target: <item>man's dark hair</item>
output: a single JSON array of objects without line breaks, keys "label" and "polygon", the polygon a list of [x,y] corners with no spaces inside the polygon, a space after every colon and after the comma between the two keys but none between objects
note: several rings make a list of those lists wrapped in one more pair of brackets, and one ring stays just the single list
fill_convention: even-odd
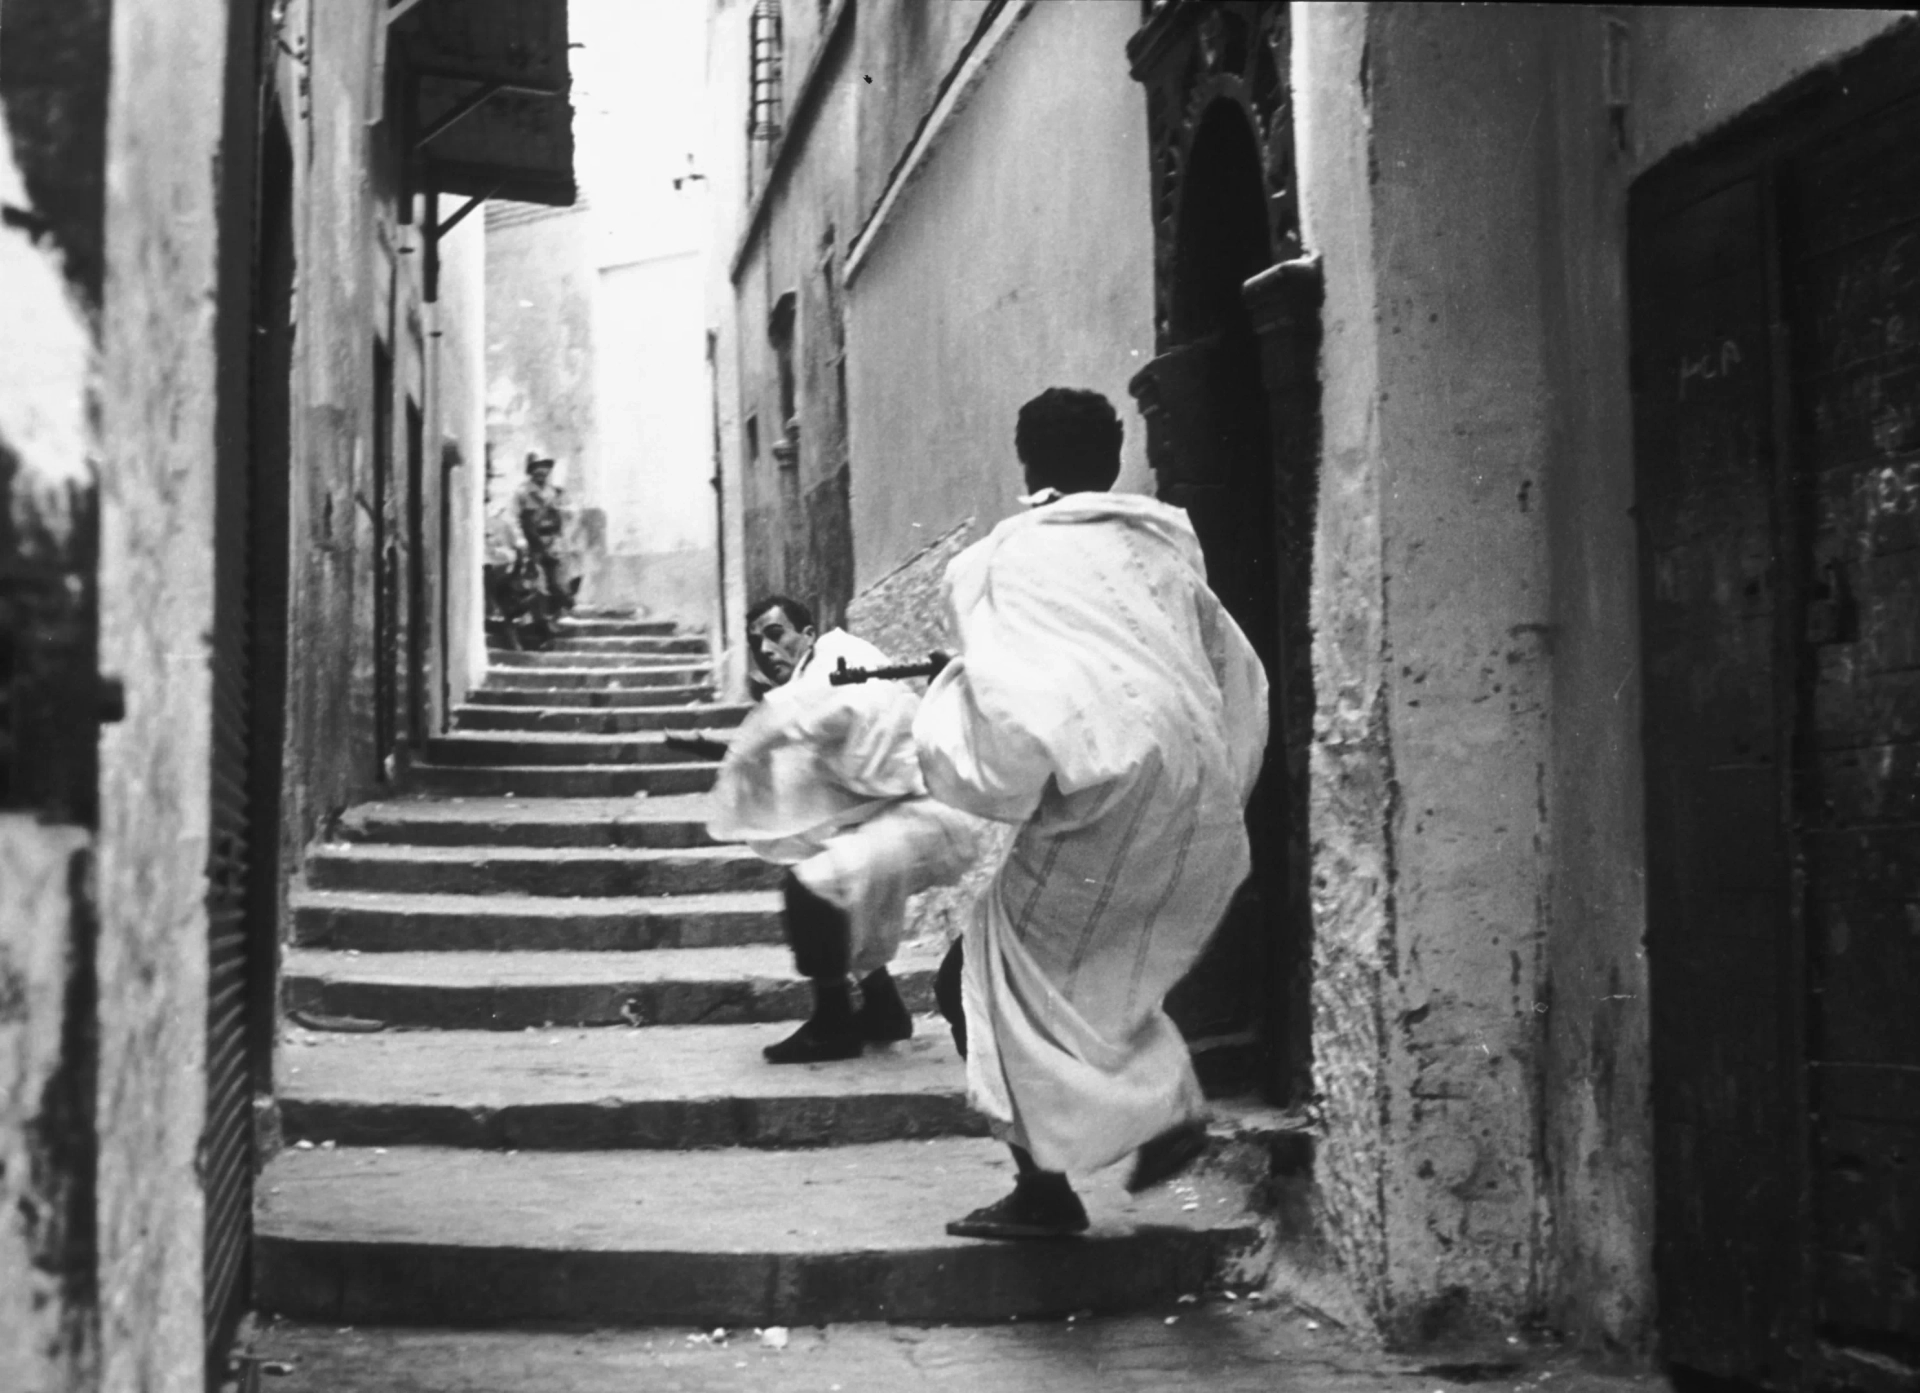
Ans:
[{"label": "man's dark hair", "polygon": [[1015,447],[1033,488],[1053,487],[1065,492],[1108,490],[1118,477],[1124,428],[1113,406],[1103,395],[1090,390],[1051,387],[1020,407],[1015,434]]},{"label": "man's dark hair", "polygon": [[786,596],[776,594],[767,596],[750,608],[746,616],[745,625],[750,629],[760,618],[776,608],[780,609],[791,626],[798,630],[815,627],[815,616],[807,605]]}]

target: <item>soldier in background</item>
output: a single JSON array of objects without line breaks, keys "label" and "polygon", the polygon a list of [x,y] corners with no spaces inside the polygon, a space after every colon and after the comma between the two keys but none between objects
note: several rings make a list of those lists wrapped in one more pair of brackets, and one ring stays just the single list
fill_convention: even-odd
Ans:
[{"label": "soldier in background", "polygon": [[526,463],[527,478],[514,493],[514,505],[529,556],[543,580],[550,609],[555,612],[572,609],[580,580],[573,572],[563,545],[569,507],[564,488],[550,482],[555,460],[529,452]]}]

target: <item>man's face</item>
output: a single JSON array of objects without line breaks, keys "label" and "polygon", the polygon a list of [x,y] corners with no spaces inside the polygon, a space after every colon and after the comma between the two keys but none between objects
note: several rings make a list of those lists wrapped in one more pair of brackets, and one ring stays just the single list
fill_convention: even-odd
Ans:
[{"label": "man's face", "polygon": [[815,637],[813,627],[799,628],[794,626],[782,607],[776,606],[753,621],[749,629],[750,652],[762,673],[776,686],[786,684],[810,651]]},{"label": "man's face", "polygon": [[553,466],[550,462],[532,466],[528,473],[536,486],[544,487],[552,473]]}]

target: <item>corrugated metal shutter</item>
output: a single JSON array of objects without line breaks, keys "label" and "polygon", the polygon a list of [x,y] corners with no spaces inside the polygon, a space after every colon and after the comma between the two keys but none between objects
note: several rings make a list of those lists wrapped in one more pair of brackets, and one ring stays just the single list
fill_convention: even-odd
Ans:
[{"label": "corrugated metal shutter", "polygon": [[205,1197],[205,1312],[210,1350],[223,1345],[244,1304],[247,1248],[250,1230],[252,1158],[248,1045],[248,870],[253,851],[248,796],[250,661],[248,638],[248,483],[244,453],[224,450],[217,481],[210,850],[208,865],[209,970],[206,1122],[200,1145],[200,1168]]}]

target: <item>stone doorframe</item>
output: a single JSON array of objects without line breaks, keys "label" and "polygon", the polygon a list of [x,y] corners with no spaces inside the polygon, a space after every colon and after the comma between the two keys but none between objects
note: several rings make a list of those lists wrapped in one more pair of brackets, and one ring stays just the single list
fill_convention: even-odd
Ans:
[{"label": "stone doorframe", "polygon": [[1155,253],[1155,360],[1129,384],[1147,424],[1147,451],[1161,497],[1183,504],[1229,410],[1216,399],[1226,391],[1209,359],[1219,336],[1206,308],[1191,303],[1195,269],[1183,264],[1183,220],[1203,198],[1190,176],[1204,128],[1243,121],[1257,158],[1267,246],[1248,266],[1236,310],[1256,340],[1273,514],[1260,581],[1278,588],[1276,633],[1250,635],[1269,662],[1274,698],[1267,770],[1248,825],[1259,842],[1255,859],[1276,866],[1259,952],[1261,1085],[1276,1101],[1303,1102],[1312,1095],[1311,928],[1308,814],[1308,750],[1314,712],[1308,610],[1320,428],[1318,365],[1321,291],[1318,262],[1302,255],[1290,84],[1290,6],[1270,0],[1176,0],[1155,9],[1127,46],[1132,75],[1146,88]]}]

